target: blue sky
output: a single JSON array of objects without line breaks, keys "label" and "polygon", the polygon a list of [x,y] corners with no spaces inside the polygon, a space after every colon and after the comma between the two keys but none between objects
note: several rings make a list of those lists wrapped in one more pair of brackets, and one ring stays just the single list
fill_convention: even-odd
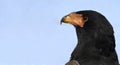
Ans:
[{"label": "blue sky", "polygon": [[71,0],[73,1],[67,0],[0,0],[0,65],[63,65],[69,60],[70,56],[77,43],[77,40],[75,30],[73,26],[68,24],[66,24],[60,25],[60,19],[65,15],[69,13],[74,11],[85,10],[94,10],[99,12],[106,16],[107,19],[109,20],[113,27],[115,32],[116,44],[116,49],[120,60],[120,50],[119,52],[120,46],[120,23],[119,19],[120,15],[119,0],[99,0],[101,1],[95,0]]}]

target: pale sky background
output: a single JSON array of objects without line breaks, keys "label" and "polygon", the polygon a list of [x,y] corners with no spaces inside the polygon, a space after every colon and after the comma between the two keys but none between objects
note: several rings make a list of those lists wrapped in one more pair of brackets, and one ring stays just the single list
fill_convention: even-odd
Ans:
[{"label": "pale sky background", "polygon": [[120,19],[120,0],[0,0],[0,65],[64,65],[68,60],[69,62],[70,55],[75,47],[77,43],[76,33],[74,28],[72,25],[66,24],[60,25],[60,21],[63,16],[69,13],[74,11],[85,10],[94,10],[99,12],[103,14],[109,20],[113,27],[115,32],[116,44],[116,49],[120,60]]}]

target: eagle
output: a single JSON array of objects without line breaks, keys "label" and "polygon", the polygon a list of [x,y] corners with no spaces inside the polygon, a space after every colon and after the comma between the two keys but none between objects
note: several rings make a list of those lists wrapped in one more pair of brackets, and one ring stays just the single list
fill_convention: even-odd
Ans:
[{"label": "eagle", "polygon": [[115,47],[116,46],[115,43],[114,31],[112,26],[108,20],[107,20],[105,16],[100,13],[96,11],[90,10],[81,10],[83,11],[79,11],[70,13],[62,18],[61,21],[61,23],[66,23],[71,24],[75,27],[77,36],[78,42],[76,46],[71,55],[71,56],[70,60],[64,65],[119,65],[118,57],[116,52]]}]

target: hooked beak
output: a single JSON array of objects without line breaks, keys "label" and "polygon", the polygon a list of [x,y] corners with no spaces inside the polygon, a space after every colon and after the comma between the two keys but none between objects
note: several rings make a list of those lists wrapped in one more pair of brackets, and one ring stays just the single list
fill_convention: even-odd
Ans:
[{"label": "hooked beak", "polygon": [[[69,23],[70,22],[69,18],[70,19],[69,15],[64,17],[61,19],[61,20],[60,24],[65,23]],[[69,20],[69,21],[68,22],[68,20]]]},{"label": "hooked beak", "polygon": [[60,22],[61,25],[64,21],[64,17],[63,17]]},{"label": "hooked beak", "polygon": [[64,23],[74,24],[73,25],[77,26],[84,27],[85,22],[89,21],[88,20],[88,18],[87,17],[83,17],[83,14],[80,14],[72,13],[66,16],[61,19],[61,25],[64,21]]}]

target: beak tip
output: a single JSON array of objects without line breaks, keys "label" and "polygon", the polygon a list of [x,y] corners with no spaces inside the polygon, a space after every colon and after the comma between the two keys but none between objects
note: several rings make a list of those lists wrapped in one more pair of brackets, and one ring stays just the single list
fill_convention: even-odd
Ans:
[{"label": "beak tip", "polygon": [[64,21],[64,17],[63,17],[60,22],[61,25]]}]

